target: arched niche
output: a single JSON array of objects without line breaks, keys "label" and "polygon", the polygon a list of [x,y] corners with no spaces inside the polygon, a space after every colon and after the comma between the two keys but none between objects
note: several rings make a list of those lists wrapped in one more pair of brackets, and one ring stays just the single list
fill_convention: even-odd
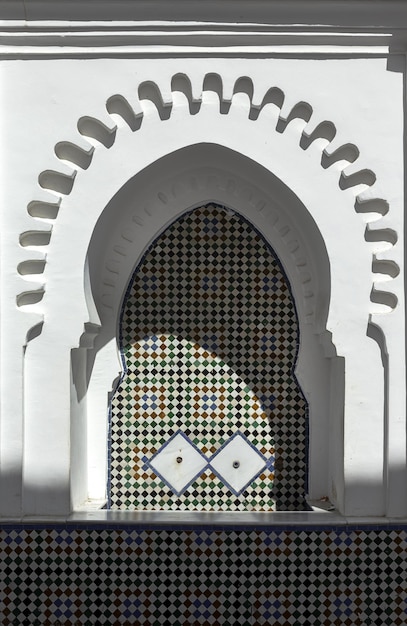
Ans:
[{"label": "arched niche", "polygon": [[[152,152],[140,153],[141,146],[132,134],[122,134],[115,147],[118,157],[111,151],[99,152],[90,172],[84,172],[59,213],[53,232],[46,272],[46,295],[40,305],[46,314],[41,334],[33,335],[24,352],[24,512],[62,514],[93,502],[105,501],[109,396],[122,372],[116,341],[119,315],[127,283],[137,263],[151,242],[179,215],[209,201],[229,207],[248,219],[276,251],[290,282],[300,322],[301,342],[296,374],[310,407],[309,494],[312,499],[329,497],[341,512],[352,514],[382,515],[384,511],[383,465],[384,443],[383,408],[384,378],[379,346],[366,332],[371,304],[371,249],[363,243],[364,224],[354,209],[350,191],[339,189],[311,155],[304,159],[287,133],[278,134],[265,155],[263,137],[259,126],[241,150],[233,149],[235,136],[223,119],[214,117],[210,132],[220,134],[219,142],[199,141],[180,141],[168,119],[163,146],[154,140]],[[47,364],[52,362],[55,373],[51,387],[47,379]],[[145,141],[155,138],[146,125],[143,136]],[[204,134],[200,126],[191,123],[196,132]]]},{"label": "arched niche", "polygon": [[227,207],[209,203],[181,215],[158,236],[144,255],[131,278],[121,312],[118,338],[124,370],[111,402],[108,497],[109,507],[118,510],[258,511],[301,510],[306,509],[307,439],[308,432],[307,405],[294,374],[299,342],[298,317],[288,281],[274,251],[251,223]]},{"label": "arched niche", "polygon": [[[237,81],[232,91],[222,89],[222,78],[209,76],[192,92],[184,75],[171,80],[171,94],[162,95],[158,85],[140,84],[135,109],[119,94],[108,99],[101,119],[86,116],[78,119],[78,130],[87,143],[86,149],[68,141],[55,145],[56,163],[37,177],[43,192],[29,203],[30,228],[20,233],[20,244],[31,257],[16,268],[27,283],[26,289],[15,288],[20,315],[23,351],[19,352],[19,376],[24,377],[24,398],[19,416],[24,415],[24,443],[17,455],[23,470],[23,511],[32,514],[64,514],[83,505],[87,498],[104,499],[106,480],[106,395],[121,371],[116,342],[117,322],[126,282],[147,245],[177,216],[209,200],[229,207],[247,217],[270,242],[282,262],[293,291],[300,322],[301,342],[297,375],[311,408],[309,491],[311,497],[330,497],[340,511],[350,515],[383,515],[387,511],[404,511],[405,503],[399,494],[403,473],[398,470],[405,460],[405,434],[402,429],[403,395],[389,391],[403,387],[404,361],[399,346],[402,333],[401,276],[394,280],[399,268],[391,260],[398,233],[397,221],[389,213],[388,193],[378,190],[373,172],[358,165],[359,148],[352,144],[337,145],[336,126],[329,122],[307,126],[313,108],[301,100],[288,114],[281,89],[250,90],[250,81]],[[387,451],[389,445],[399,450],[389,461]],[[54,371],[50,386],[47,368],[51,362]]]},{"label": "arched niche", "polygon": [[[231,150],[215,144],[198,144],[171,153],[149,166],[126,183],[110,201],[96,224],[88,250],[85,283],[89,312],[100,325],[98,335],[91,337],[95,328],[88,326],[82,340],[82,347],[73,351],[74,389],[72,407],[74,413],[82,405],[85,395],[87,408],[87,468],[89,496],[93,499],[102,500],[106,494],[108,425],[107,414],[111,393],[122,373],[122,365],[119,359],[117,338],[121,308],[129,280],[148,247],[178,216],[210,202],[229,207],[241,215],[256,228],[275,251],[289,280],[298,313],[301,338],[296,373],[308,403],[310,424],[308,470],[308,489],[311,499],[318,499],[330,493],[330,484],[341,485],[343,451],[341,431],[341,412],[343,408],[343,377],[342,360],[335,357],[335,351],[326,328],[330,290],[330,265],[324,242],[310,213],[295,194],[278,178],[253,161]],[[83,442],[83,421],[77,420],[82,426],[72,432],[73,444]]]}]

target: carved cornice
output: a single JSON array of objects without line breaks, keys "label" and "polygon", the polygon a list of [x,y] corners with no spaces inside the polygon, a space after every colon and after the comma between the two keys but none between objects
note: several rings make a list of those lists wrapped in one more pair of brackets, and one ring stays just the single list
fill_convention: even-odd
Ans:
[{"label": "carved cornice", "polygon": [[[318,27],[314,29],[304,25],[297,27],[254,24],[238,24],[146,22],[94,22],[90,23],[52,22],[52,26],[47,22],[3,22],[0,26],[0,58],[98,58],[105,55],[111,58],[186,57],[191,58],[204,56],[209,57],[223,56],[236,57],[246,56],[267,57],[322,56],[326,58],[346,56],[385,56],[397,45],[392,33],[372,30],[341,30]],[[397,46],[403,50],[403,44]]]},{"label": "carved cornice", "polygon": [[407,14],[404,0],[249,0],[204,0],[171,0],[89,0],[3,0],[0,4],[0,19],[19,20],[86,20],[107,21],[118,20],[128,21],[157,20],[205,22],[259,23],[266,24],[324,24],[336,27],[347,26],[351,28],[366,26],[380,28],[399,27],[407,24]]},{"label": "carved cornice", "polygon": [[99,56],[120,57],[215,56],[271,56],[322,55],[326,57],[349,55],[385,55],[407,49],[407,6],[403,0],[224,0],[207,0],[203,2],[196,0],[96,0],[1,0],[0,5],[0,58],[56,58],[60,57],[95,58]]}]

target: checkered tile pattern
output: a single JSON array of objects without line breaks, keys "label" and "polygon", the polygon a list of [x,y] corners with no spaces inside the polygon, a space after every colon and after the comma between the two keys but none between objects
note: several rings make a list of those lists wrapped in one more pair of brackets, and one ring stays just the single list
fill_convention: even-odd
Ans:
[{"label": "checkered tile pattern", "polygon": [[[295,510],[304,508],[306,465],[306,404],[293,373],[298,345],[298,325],[292,297],[279,261],[261,235],[240,216],[219,206],[209,205],[185,214],[168,228],[153,244],[136,270],[124,304],[121,326],[121,342],[126,372],[113,398],[111,416],[110,506],[114,509],[209,510]],[[147,463],[178,429],[182,431],[208,459],[239,430],[266,458],[275,457],[275,465],[267,468],[238,497],[208,468],[183,493],[174,494]]]},{"label": "checkered tile pattern", "polygon": [[243,531],[99,529],[67,529],[10,529],[2,531],[0,547],[0,623],[4,626],[97,626],[109,624],[127,626],[242,625],[382,626],[401,626],[407,623],[407,587],[406,530],[361,530]]}]

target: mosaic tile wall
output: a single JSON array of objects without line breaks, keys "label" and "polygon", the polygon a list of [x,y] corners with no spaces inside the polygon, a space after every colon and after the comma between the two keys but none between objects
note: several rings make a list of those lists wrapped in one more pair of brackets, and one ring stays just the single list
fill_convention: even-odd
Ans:
[{"label": "mosaic tile wall", "polygon": [[98,625],[146,626],[217,625],[227,626],[294,625],[399,626],[407,623],[407,590],[406,529],[340,530],[283,530],[251,531],[165,530],[49,528],[21,528],[4,528],[1,532],[0,578],[1,586],[0,623],[4,626],[89,626]]},{"label": "mosaic tile wall", "polygon": [[306,465],[306,404],[293,374],[298,345],[298,325],[293,299],[279,261],[261,235],[240,216],[219,206],[208,205],[183,215],[158,237],[136,270],[124,304],[121,328],[121,340],[126,372],[113,398],[111,420],[110,507],[114,509],[221,510],[295,510],[304,508]]}]

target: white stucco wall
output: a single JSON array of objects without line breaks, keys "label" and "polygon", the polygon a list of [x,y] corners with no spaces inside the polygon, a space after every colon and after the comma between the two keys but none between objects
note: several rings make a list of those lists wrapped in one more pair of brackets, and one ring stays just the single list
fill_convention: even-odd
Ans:
[{"label": "white stucco wall", "polygon": [[[0,60],[2,95],[2,288],[1,417],[2,515],[65,514],[91,498],[100,500],[104,497],[107,394],[120,370],[114,337],[118,308],[132,269],[148,243],[177,215],[206,198],[235,206],[261,230],[279,253],[297,297],[303,343],[297,373],[311,405],[310,486],[312,498],[329,496],[340,511],[349,515],[407,515],[407,501],[403,490],[406,474],[404,315],[403,164],[403,57],[388,54],[384,45],[362,47],[360,40],[345,48],[311,38],[306,43],[262,48],[262,39],[255,40],[257,55],[237,42],[234,57],[199,43],[199,58],[194,58],[198,48],[164,49],[160,36],[135,53],[106,33],[100,38],[115,51],[101,52],[100,48],[44,47],[44,58],[38,58],[26,43]],[[117,94],[124,96],[141,121],[140,128],[132,131],[121,116],[107,112],[107,102]],[[91,161],[86,169],[56,156],[60,142],[71,142],[83,148]],[[102,326],[88,395],[83,370],[95,327],[83,327],[88,322]],[[187,147],[210,143],[232,152],[213,153],[197,148],[192,163],[180,155],[169,161],[168,155]],[[85,115],[100,121],[113,131],[101,137],[110,148],[91,137],[85,122],[77,123]],[[187,99],[171,81],[179,73],[189,78],[197,112],[191,116]],[[129,233],[129,221],[133,221],[131,253],[119,267],[113,250]],[[158,112],[142,83],[155,84],[166,105]],[[283,107],[261,102],[271,86],[284,94]],[[89,246],[100,215],[105,215],[105,227]],[[336,149],[349,144],[340,159],[325,167]],[[106,271],[114,275],[114,291],[106,292]],[[90,257],[91,286],[86,288],[85,269]],[[104,297],[113,308],[112,318],[104,313]],[[65,181],[44,173],[50,170],[66,174]],[[307,138],[317,128],[317,138],[306,150]],[[193,175],[198,182],[198,190],[187,186]],[[214,87],[217,83],[221,94],[222,112]],[[71,350],[79,347],[82,335],[81,351],[71,359]],[[128,183],[117,203],[113,197]],[[216,73],[218,82],[204,78]],[[48,203],[39,208],[32,201]]]}]

